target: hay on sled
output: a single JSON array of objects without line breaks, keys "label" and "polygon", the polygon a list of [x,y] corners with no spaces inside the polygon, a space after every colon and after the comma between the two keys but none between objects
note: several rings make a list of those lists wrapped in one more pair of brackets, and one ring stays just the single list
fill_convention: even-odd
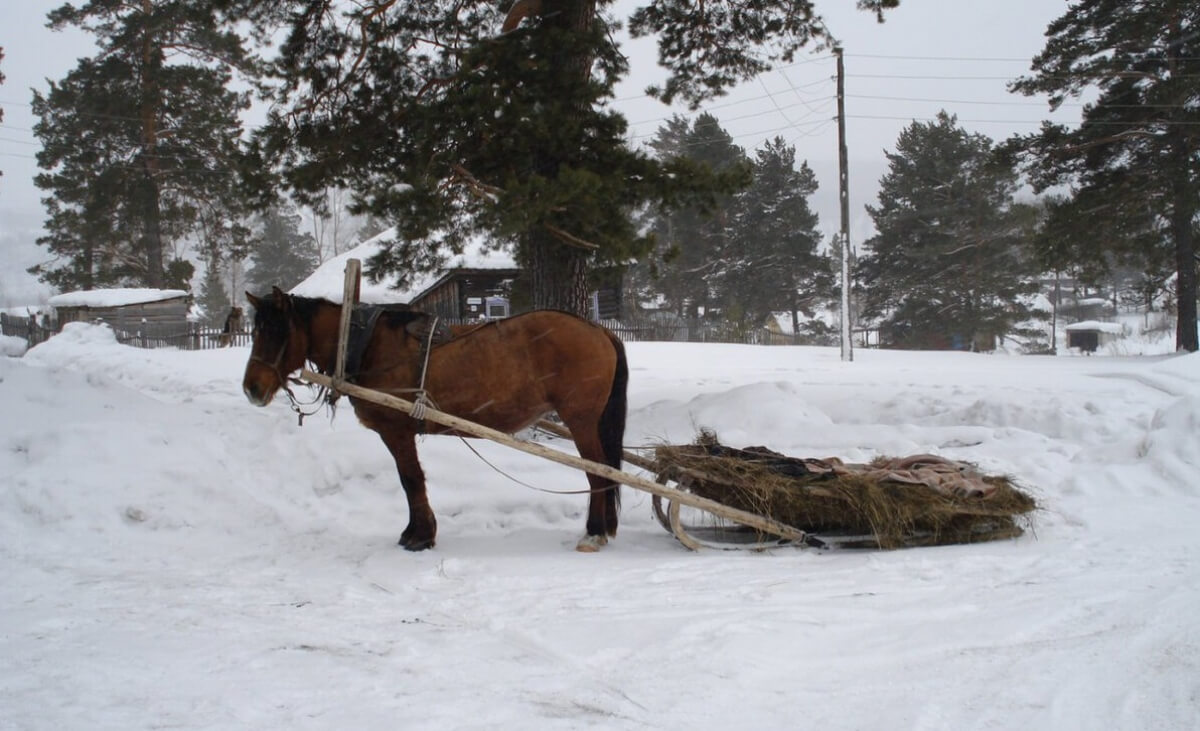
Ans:
[{"label": "hay on sled", "polygon": [[[868,465],[846,465],[835,459],[804,459],[785,456],[761,447],[738,449],[722,446],[710,432],[702,432],[695,445],[663,445],[655,449],[656,471],[660,478],[673,480],[697,495],[782,522],[815,535],[844,537],[838,545],[883,548],[977,542],[1021,535],[1037,502],[1015,486],[1008,477],[978,474],[973,466],[926,455],[898,460],[880,458]],[[928,472],[900,469],[896,466],[930,464],[942,473],[930,479]],[[956,470],[964,479],[955,479]]]}]

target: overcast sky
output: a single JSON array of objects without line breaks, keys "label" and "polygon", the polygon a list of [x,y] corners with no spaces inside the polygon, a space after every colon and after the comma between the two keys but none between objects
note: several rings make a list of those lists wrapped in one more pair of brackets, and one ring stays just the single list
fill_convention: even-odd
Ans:
[{"label": "overcast sky", "polygon": [[[1031,132],[1050,114],[1044,101],[1006,93],[1006,82],[1027,72],[1030,58],[1043,48],[1046,24],[1066,11],[1066,0],[903,0],[880,26],[871,14],[854,10],[852,0],[817,0],[817,8],[845,48],[847,133],[850,168],[851,239],[856,246],[873,231],[863,206],[874,201],[880,177],[887,171],[883,151],[894,149],[897,135],[915,119],[927,121],[943,109],[957,116],[963,127],[1000,141],[1012,134]],[[6,0],[0,4],[0,43],[6,55],[0,66],[7,78],[0,90],[4,118],[0,125],[0,292],[1,306],[21,289],[13,275],[38,260],[41,252],[32,245],[44,216],[39,192],[31,183],[36,167],[33,157],[39,146],[31,131],[30,88],[47,89],[45,78],[61,79],[81,57],[92,54],[91,38],[75,31],[52,32],[44,28],[46,12],[62,4],[57,0]],[[729,96],[704,105],[749,153],[769,137],[782,136],[815,171],[821,187],[811,202],[828,234],[838,229],[835,63],[830,52],[814,52],[798,57],[794,63],[743,84]],[[633,65],[630,77],[617,91],[615,106],[627,116],[635,142],[646,142],[673,111],[642,94],[646,85],[660,78],[652,39],[626,46]],[[1080,108],[1068,105],[1052,118],[1067,122],[1077,121]],[[638,4],[633,0],[623,0],[617,8]]]}]

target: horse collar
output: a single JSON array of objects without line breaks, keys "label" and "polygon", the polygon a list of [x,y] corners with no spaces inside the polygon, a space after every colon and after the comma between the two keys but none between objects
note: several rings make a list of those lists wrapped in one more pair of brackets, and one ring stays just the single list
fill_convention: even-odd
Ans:
[{"label": "horse collar", "polygon": [[374,331],[378,319],[385,309],[385,307],[357,305],[352,310],[345,357],[344,370],[347,380],[353,381],[360,371],[367,346]]}]

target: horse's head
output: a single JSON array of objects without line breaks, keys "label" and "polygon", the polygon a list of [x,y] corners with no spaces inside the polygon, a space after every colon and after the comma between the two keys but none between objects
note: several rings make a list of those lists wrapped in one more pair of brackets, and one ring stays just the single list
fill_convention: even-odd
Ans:
[{"label": "horse's head", "polygon": [[278,391],[285,386],[286,375],[304,366],[307,352],[307,334],[297,315],[293,298],[275,287],[271,295],[258,298],[246,292],[247,299],[255,309],[251,353],[243,379],[243,389],[250,403],[263,407],[270,403]]}]

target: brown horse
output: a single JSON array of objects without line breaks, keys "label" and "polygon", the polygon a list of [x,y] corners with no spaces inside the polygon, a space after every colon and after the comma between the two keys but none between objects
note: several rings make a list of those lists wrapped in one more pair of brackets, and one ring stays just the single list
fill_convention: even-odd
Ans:
[{"label": "brown horse", "polygon": [[[572,435],[581,457],[620,468],[625,421],[628,369],[622,342],[605,328],[559,311],[537,311],[459,331],[441,341],[430,334],[434,318],[424,313],[390,307],[381,312],[366,337],[358,368],[346,377],[361,386],[412,400],[426,362],[424,386],[432,405],[441,410],[509,434],[526,428],[551,411],[556,411]],[[258,298],[246,293],[255,310],[252,348],[242,384],[250,403],[265,407],[285,384],[285,377],[309,361],[322,373],[334,371],[341,305],[324,300],[288,295],[275,288],[271,295]],[[424,475],[417,456],[415,438],[425,426],[405,413],[350,397],[359,422],[379,434],[395,461],[409,506],[409,522],[398,543],[413,551],[433,547],[436,537],[436,519],[427,499]],[[589,552],[598,550],[618,527],[619,485],[589,473],[590,495],[585,535],[576,548]],[[451,431],[434,426],[428,433],[450,435]]]}]

